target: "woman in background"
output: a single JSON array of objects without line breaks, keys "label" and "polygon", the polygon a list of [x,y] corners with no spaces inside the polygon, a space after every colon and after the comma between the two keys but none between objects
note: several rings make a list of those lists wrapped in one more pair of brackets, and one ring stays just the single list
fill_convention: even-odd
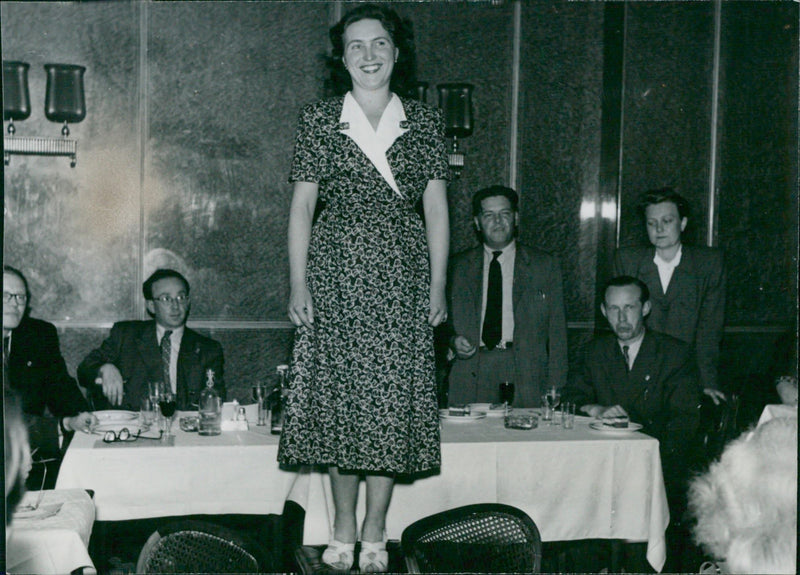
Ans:
[{"label": "woman in background", "polygon": [[300,115],[290,180],[294,185],[289,224],[290,300],[287,313],[297,328],[279,460],[283,464],[328,465],[335,508],[334,530],[322,561],[335,570],[350,571],[358,529],[355,513],[360,477],[365,475],[367,512],[360,531],[361,547],[357,565],[362,572],[387,571],[385,520],[396,474],[415,474],[441,465],[432,330],[446,319],[445,288],[449,233],[446,181],[449,175],[440,113],[424,104],[398,96],[409,92],[403,81],[410,78],[414,57],[410,26],[384,5],[362,4],[347,13],[329,32],[333,47],[333,81],[345,77],[350,87],[346,94],[304,107]]},{"label": "woman in background", "polygon": [[689,221],[689,203],[671,188],[664,188],[646,193],[641,206],[651,247],[622,248],[617,252],[615,262],[615,275],[630,275],[646,283],[651,295],[651,311],[647,320],[647,328],[675,337],[692,345],[696,354],[702,391],[717,404],[726,398],[718,383],[718,367],[720,343],[723,331],[725,300],[725,272],[723,255],[720,249],[683,245],[681,237]]}]

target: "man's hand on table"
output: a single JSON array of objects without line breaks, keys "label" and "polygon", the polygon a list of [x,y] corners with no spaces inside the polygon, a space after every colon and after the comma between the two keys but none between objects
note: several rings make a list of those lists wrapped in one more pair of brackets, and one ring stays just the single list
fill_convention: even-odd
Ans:
[{"label": "man's hand on table", "polygon": [[627,413],[620,405],[616,405],[608,407],[595,404],[591,404],[587,405],[581,406],[580,410],[592,417],[599,419],[606,417],[628,417]]},{"label": "man's hand on table", "polygon": [[80,431],[86,433],[91,433],[99,423],[98,419],[93,413],[87,412],[82,412],[77,415],[65,417],[62,420],[63,427],[68,431]]},{"label": "man's hand on table", "polygon": [[94,383],[102,386],[103,394],[112,405],[117,406],[122,404],[124,393],[124,381],[118,368],[110,363],[102,365],[99,369]]}]

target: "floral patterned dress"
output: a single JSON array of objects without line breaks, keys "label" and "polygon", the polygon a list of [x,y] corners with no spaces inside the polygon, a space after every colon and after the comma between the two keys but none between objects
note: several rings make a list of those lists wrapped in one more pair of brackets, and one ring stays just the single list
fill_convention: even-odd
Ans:
[{"label": "floral patterned dress", "polygon": [[307,282],[314,304],[314,330],[300,326],[296,333],[278,460],[284,464],[335,465],[344,470],[410,474],[440,466],[440,444],[436,394],[432,327],[428,326],[430,268],[424,222],[414,206],[420,201],[429,180],[449,178],[440,112],[413,100],[401,100],[406,116],[405,131],[385,153],[401,195],[392,189],[355,142],[342,131],[348,127],[339,122],[344,98],[338,97],[307,106],[301,111],[290,181],[314,182],[319,184],[318,201],[323,207],[312,228],[307,265]]}]

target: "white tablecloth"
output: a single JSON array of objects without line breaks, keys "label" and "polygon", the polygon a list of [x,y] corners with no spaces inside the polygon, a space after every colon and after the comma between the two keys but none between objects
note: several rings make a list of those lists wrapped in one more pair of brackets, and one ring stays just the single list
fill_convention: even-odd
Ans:
[{"label": "white tablecloth", "polygon": [[[589,418],[577,417],[573,431],[543,424],[538,429],[526,431],[504,429],[502,418],[488,418],[475,422],[442,422],[442,472],[395,487],[387,518],[387,536],[399,539],[404,528],[415,520],[441,510],[476,502],[502,502],[521,508],[535,520],[544,541],[607,538],[648,542],[647,560],[659,571],[666,557],[664,534],[669,518],[657,441],[641,433],[610,434],[589,429]],[[76,433],[62,464],[57,487],[94,488],[98,520],[116,520],[188,514],[254,513],[280,513],[288,496],[306,508],[304,543],[326,544],[332,527],[333,506],[327,474],[310,472],[298,474],[280,470],[277,465],[277,437],[251,423],[250,431],[228,432],[213,438],[180,431],[176,421],[176,445],[105,445],[96,437]],[[359,517],[364,517],[364,489],[359,500]]]},{"label": "white tablecloth", "polygon": [[179,430],[179,413],[173,425],[174,445],[165,445],[157,441],[140,439],[131,443],[103,444],[101,436],[76,433],[63,459],[56,487],[93,489],[98,521],[109,521],[198,514],[280,514],[296,474],[280,470],[277,464],[278,437],[270,434],[269,427],[261,427],[251,424],[249,431],[227,431],[217,436],[204,437]]},{"label": "white tablecloth", "polygon": [[[87,550],[95,515],[94,503],[84,489],[80,489],[46,491],[36,512],[30,512],[28,518],[14,516],[7,534],[6,555],[6,568],[9,573],[63,574],[82,567],[86,574],[97,572]],[[20,506],[31,504],[37,500],[39,491],[25,493]],[[60,508],[55,515],[45,517],[38,512],[50,509],[60,504]]]}]

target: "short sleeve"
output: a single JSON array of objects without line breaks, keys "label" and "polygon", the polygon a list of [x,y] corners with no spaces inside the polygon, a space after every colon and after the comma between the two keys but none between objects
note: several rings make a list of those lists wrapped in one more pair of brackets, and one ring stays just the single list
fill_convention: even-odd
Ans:
[{"label": "short sleeve", "polygon": [[433,129],[432,138],[430,142],[431,152],[428,157],[429,160],[426,169],[428,180],[450,180],[451,178],[445,142],[445,130],[443,116],[440,109],[431,109]]},{"label": "short sleeve", "polygon": [[320,132],[319,114],[315,105],[308,105],[302,109],[299,115],[295,140],[294,154],[289,179],[289,183],[300,181],[320,183],[327,155],[322,151],[323,141]]}]

